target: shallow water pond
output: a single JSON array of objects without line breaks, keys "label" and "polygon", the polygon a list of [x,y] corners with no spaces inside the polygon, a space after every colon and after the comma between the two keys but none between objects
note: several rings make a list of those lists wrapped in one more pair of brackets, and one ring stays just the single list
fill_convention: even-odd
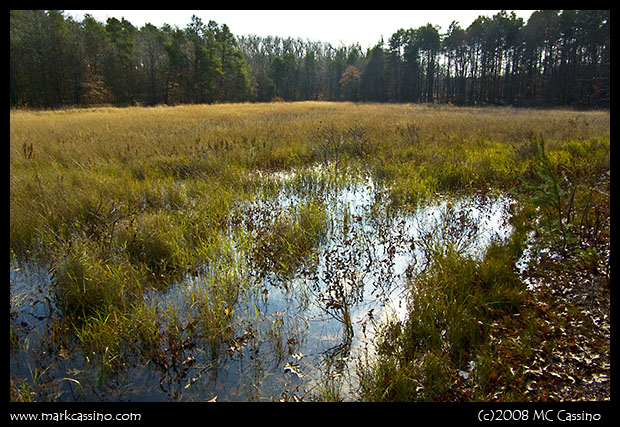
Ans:
[{"label": "shallow water pond", "polygon": [[162,343],[159,355],[151,360],[137,360],[116,372],[107,372],[94,356],[82,353],[78,342],[62,329],[46,266],[38,264],[11,265],[11,361],[11,380],[56,400],[168,401],[173,400],[202,401],[235,401],[355,399],[357,359],[372,356],[375,328],[389,316],[405,317],[407,310],[407,280],[425,267],[425,252],[440,249],[443,238],[476,256],[493,238],[507,238],[512,230],[507,221],[512,200],[503,194],[437,199],[410,213],[386,212],[387,192],[365,174],[344,174],[330,166],[255,176],[260,182],[255,198],[235,206],[227,232],[223,235],[221,255],[162,291],[148,291],[145,296],[147,305],[162,314],[162,324],[175,322],[178,343]]}]

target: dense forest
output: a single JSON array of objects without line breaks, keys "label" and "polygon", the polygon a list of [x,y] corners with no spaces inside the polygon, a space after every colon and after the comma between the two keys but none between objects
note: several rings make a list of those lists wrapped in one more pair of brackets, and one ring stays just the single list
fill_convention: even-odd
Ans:
[{"label": "dense forest", "polygon": [[194,16],[184,29],[167,25],[158,28],[148,23],[139,29],[124,19],[110,18],[103,24],[87,14],[80,23],[61,11],[11,10],[10,15],[10,107],[48,108],[101,105],[143,105],[285,100],[315,100],[379,102],[436,102],[463,105],[568,106],[584,108],[608,108],[610,100],[610,10],[543,10],[534,12],[526,22],[505,10],[491,17],[481,15],[465,30],[454,20],[445,33],[431,23],[418,28],[400,29],[365,52],[359,44],[335,47],[325,42],[278,37],[234,36],[226,25]]}]

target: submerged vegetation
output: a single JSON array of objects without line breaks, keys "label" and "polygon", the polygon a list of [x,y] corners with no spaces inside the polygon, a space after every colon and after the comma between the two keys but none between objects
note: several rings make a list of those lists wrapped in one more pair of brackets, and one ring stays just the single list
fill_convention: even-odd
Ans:
[{"label": "submerged vegetation", "polygon": [[[308,102],[295,103],[199,105],[10,112],[11,400],[103,400],[137,395],[143,399],[298,400],[609,400],[610,112]],[[502,221],[509,222],[510,234],[489,236],[487,245],[478,248],[482,221],[468,206],[499,195],[508,199]],[[316,319],[303,318],[304,309],[336,320],[343,328],[325,333],[340,337],[308,367],[304,335]],[[207,385],[222,369],[232,375],[228,360],[252,366],[251,379],[233,390],[211,389]],[[397,316],[358,306],[367,292],[384,301],[398,287],[406,313]],[[414,232],[413,218],[439,201],[446,202],[434,225]],[[353,352],[354,341],[372,329],[371,344]],[[144,392],[120,385],[123,380],[145,384]],[[281,377],[263,374],[277,365]]]}]

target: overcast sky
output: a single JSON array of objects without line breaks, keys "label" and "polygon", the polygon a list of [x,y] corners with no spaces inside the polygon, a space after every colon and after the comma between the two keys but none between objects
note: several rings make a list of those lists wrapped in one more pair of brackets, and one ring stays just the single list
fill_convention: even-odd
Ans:
[{"label": "overcast sky", "polygon": [[[198,16],[206,23],[210,20],[227,25],[235,36],[253,34],[261,36],[274,36],[298,38],[331,43],[334,47],[359,43],[364,49],[375,45],[383,37],[386,42],[395,31],[401,28],[416,28],[430,23],[441,27],[441,32],[445,32],[454,19],[465,29],[480,15],[492,16],[500,10],[66,10],[66,14],[73,16],[76,20],[81,21],[85,13],[89,13],[100,22],[105,23],[108,17],[124,18],[140,29],[145,23],[150,23],[159,28],[165,23],[183,28],[190,23],[193,13]],[[515,10],[516,14],[526,22],[533,10]]]}]

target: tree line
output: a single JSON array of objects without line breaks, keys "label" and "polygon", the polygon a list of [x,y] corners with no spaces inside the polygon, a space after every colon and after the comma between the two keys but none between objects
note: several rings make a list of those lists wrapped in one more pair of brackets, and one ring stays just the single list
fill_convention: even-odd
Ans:
[{"label": "tree line", "polygon": [[401,29],[365,51],[357,44],[336,47],[324,42],[289,38],[233,35],[226,25],[210,21],[206,23],[194,15],[184,29],[164,24],[160,29],[149,23],[138,29],[125,19],[109,18],[103,23],[86,14],[80,23],[61,11],[11,10],[10,15],[10,107],[54,108],[68,106],[115,105],[143,105],[286,100],[317,100],[379,102],[437,102],[461,105],[570,106],[586,108],[608,108],[610,99],[610,10],[542,10],[534,12],[526,22],[513,12],[502,11],[491,17],[481,15],[465,30],[454,20],[445,33],[431,23],[417,28]]}]

